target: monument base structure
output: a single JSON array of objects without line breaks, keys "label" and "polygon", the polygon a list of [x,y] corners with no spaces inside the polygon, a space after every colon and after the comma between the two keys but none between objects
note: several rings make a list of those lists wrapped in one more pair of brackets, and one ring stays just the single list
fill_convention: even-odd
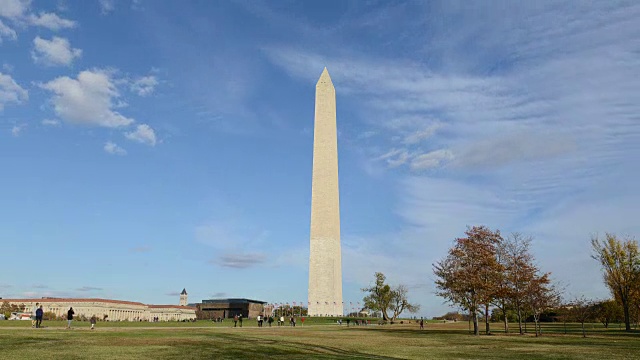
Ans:
[{"label": "monument base structure", "polygon": [[343,316],[340,228],[337,137],[336,116],[336,104],[335,89],[328,72],[325,67],[316,85],[314,133],[311,219],[308,305],[308,316]]}]

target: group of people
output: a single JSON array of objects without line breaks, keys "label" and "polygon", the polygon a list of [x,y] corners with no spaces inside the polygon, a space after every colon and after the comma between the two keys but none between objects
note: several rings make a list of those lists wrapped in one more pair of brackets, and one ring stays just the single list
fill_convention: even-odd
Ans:
[{"label": "group of people", "polygon": [[241,328],[242,326],[242,314],[238,314],[240,315],[235,315],[233,319],[234,323],[234,327],[237,327],[238,323],[238,321]]},{"label": "group of people", "polygon": [[[36,303],[33,309],[32,314],[32,328],[41,328],[44,314],[43,305]],[[75,314],[75,312],[71,306],[67,312],[67,329],[71,329],[72,322]],[[94,315],[90,319],[91,329],[94,329],[98,318]]]},{"label": "group of people", "polygon": [[[289,317],[289,326],[291,326],[295,327],[296,325],[296,319],[294,316],[290,316],[292,317]],[[278,326],[284,326],[285,324],[285,320],[284,316],[280,316],[279,320],[278,321]],[[304,321],[304,318],[302,318],[302,321]]]},{"label": "group of people", "polygon": [[265,316],[259,315],[257,317],[258,327],[263,327],[263,322],[266,321],[267,322],[269,327],[271,327],[274,320],[273,316],[268,316],[265,321]]},{"label": "group of people", "polygon": [[[257,315],[256,320],[259,327],[263,327],[265,320],[270,328],[273,322],[277,320],[278,326],[285,326],[285,320],[284,316],[275,319],[271,316],[266,317],[262,315]],[[242,327],[243,321],[242,313],[233,317],[234,327]],[[292,316],[289,319],[289,325],[295,327],[296,325],[296,318]]]},{"label": "group of people", "polygon": [[42,323],[44,311],[43,310],[43,306],[38,303],[37,302],[32,312],[32,318],[31,316],[32,322],[32,328],[40,328]]}]

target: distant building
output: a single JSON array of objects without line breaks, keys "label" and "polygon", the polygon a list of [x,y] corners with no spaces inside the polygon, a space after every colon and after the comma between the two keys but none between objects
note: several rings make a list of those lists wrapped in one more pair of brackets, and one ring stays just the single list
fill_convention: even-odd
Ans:
[{"label": "distant building", "polygon": [[180,296],[180,305],[149,305],[138,302],[93,298],[57,298],[49,297],[38,299],[2,299],[1,302],[7,302],[12,305],[25,306],[25,313],[29,316],[36,303],[43,305],[44,312],[52,312],[58,317],[65,317],[70,307],[73,307],[75,313],[73,317],[78,318],[84,317],[89,318],[94,315],[101,319],[105,319],[109,321],[152,321],[156,318],[160,321],[174,321],[191,320],[196,318],[196,307],[186,306],[186,290],[182,289],[184,294]]},{"label": "distant building", "polygon": [[242,298],[231,298],[229,299],[214,299],[202,300],[202,303],[198,304],[194,304],[198,309],[198,319],[203,319],[232,318],[237,315],[241,315],[245,318],[255,318],[259,315],[265,315],[265,305],[267,302]]}]

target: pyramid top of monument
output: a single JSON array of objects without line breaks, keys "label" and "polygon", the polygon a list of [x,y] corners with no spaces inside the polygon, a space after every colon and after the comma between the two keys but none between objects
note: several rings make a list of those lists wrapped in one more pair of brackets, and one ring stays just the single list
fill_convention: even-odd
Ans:
[{"label": "pyramid top of monument", "polygon": [[324,84],[329,84],[333,86],[331,78],[328,71],[326,67],[325,67],[317,83],[317,85]]}]

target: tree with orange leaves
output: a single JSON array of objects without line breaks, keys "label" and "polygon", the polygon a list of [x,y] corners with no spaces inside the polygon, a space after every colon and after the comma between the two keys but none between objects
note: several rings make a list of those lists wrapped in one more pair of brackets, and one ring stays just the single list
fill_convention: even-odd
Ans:
[{"label": "tree with orange leaves", "polygon": [[467,229],[466,237],[456,239],[446,258],[433,265],[438,294],[449,302],[469,311],[473,321],[474,335],[479,335],[478,318],[478,313],[484,311],[486,332],[490,333],[489,320],[489,307],[495,295],[497,278],[503,270],[496,257],[497,249],[502,239],[499,231],[494,231],[484,226],[475,226]]}]

